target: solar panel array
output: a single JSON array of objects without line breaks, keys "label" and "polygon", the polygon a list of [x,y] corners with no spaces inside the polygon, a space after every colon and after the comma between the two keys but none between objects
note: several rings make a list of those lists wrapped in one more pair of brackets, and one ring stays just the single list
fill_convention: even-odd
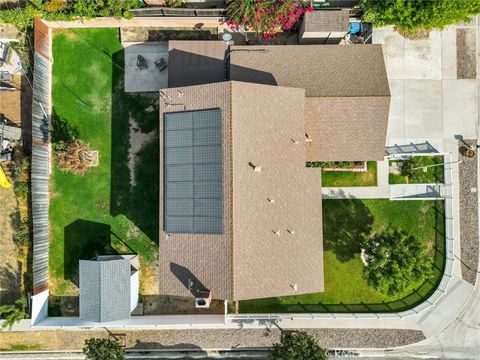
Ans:
[{"label": "solar panel array", "polygon": [[220,108],[207,110],[165,113],[164,119],[164,230],[169,233],[223,234],[223,229],[222,133],[221,114]]}]

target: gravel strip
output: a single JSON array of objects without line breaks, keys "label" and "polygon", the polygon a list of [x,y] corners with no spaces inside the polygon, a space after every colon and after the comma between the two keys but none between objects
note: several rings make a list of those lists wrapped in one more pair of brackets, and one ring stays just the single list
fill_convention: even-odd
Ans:
[{"label": "gravel strip", "polygon": [[[184,330],[129,330],[125,331],[117,330],[112,331],[128,349],[220,349],[263,347],[268,347],[279,340],[280,330],[276,328],[264,329],[243,329],[209,330],[198,329]],[[418,342],[426,338],[421,331],[411,330],[381,329],[307,329],[306,331],[316,336],[322,346],[330,348],[389,348]],[[83,348],[84,340],[93,337],[109,337],[109,332],[105,330],[46,330],[44,331],[9,332],[0,333],[0,348],[6,349],[15,344],[22,344],[26,346],[34,346],[43,350],[74,350]]]},{"label": "gravel strip", "polygon": [[[459,165],[460,216],[460,231],[462,274],[462,278],[473,285],[475,285],[479,255],[478,207],[477,180],[477,153],[473,158],[469,158],[463,155],[465,143],[459,140],[459,158],[462,162]],[[464,140],[467,144],[476,145],[475,140]]]},{"label": "gravel strip", "polygon": [[456,39],[457,47],[456,45],[457,61],[457,79],[476,79],[476,65],[475,46],[476,34],[474,28],[458,28],[456,31]]}]

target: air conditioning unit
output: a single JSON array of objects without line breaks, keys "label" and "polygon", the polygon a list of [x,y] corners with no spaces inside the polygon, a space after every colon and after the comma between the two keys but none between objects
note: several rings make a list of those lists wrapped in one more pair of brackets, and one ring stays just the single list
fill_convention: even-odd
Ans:
[{"label": "air conditioning unit", "polygon": [[202,291],[198,291],[195,298],[195,307],[198,308],[209,308],[211,301],[211,294],[210,290],[204,290]]}]

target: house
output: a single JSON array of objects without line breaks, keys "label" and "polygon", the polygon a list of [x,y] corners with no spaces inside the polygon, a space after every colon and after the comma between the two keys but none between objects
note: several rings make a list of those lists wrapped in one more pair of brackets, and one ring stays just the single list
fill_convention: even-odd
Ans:
[{"label": "house", "polygon": [[190,84],[180,68],[169,72],[169,84],[177,75],[185,86],[160,90],[160,293],[166,295],[235,300],[303,294],[323,291],[323,263],[321,171],[306,168],[306,161],[381,160],[384,156],[390,96],[381,47],[372,45],[352,46],[230,46],[224,64],[214,56],[204,59],[206,52],[197,57],[198,45],[185,43],[175,47],[182,48],[182,58],[196,59],[196,71],[201,71],[201,60],[209,64],[209,70],[219,74],[222,68],[228,70],[229,81],[207,83],[208,78],[199,86],[196,73]]},{"label": "house", "polygon": [[[356,161],[383,160],[390,102],[390,93],[381,45],[365,45],[353,46],[297,45],[281,46],[249,46],[250,52],[242,51],[243,46],[231,46],[230,51],[230,79],[255,83],[301,88],[305,88],[305,131],[310,141],[306,147],[306,161]],[[262,49],[266,51],[251,51],[255,49]]]},{"label": "house", "polygon": [[236,300],[318,292],[323,291],[323,257],[320,173],[305,168],[304,129],[304,89],[231,81],[162,90],[160,102],[160,233],[159,247],[160,259],[160,294],[198,297],[199,292],[209,291],[212,298]]},{"label": "house", "polygon": [[305,13],[301,25],[299,35],[299,42],[301,45],[316,44],[339,44],[341,40],[345,38],[349,30],[349,10],[341,9],[332,9],[328,10],[321,10]]},{"label": "house", "polygon": [[125,256],[109,255],[107,256],[98,256],[92,260],[79,260],[80,304],[80,319],[82,320],[102,323],[111,321],[122,320],[129,318],[132,312],[136,307],[138,303],[139,284],[137,256]]}]

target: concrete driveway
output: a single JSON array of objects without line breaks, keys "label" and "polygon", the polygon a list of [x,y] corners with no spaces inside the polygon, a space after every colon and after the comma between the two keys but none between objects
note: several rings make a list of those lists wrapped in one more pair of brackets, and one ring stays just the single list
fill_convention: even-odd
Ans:
[{"label": "concrete driveway", "polygon": [[475,69],[477,25],[476,20],[470,24],[448,28],[443,31],[432,31],[428,39],[411,41],[402,37],[390,27],[374,29],[373,42],[383,45],[384,55],[392,97],[387,140],[388,145],[430,142],[439,152],[449,151],[456,148],[455,135],[461,135],[465,138],[476,138],[476,133],[478,94]]},{"label": "concrete driveway", "polygon": [[[124,43],[125,47],[125,92],[156,92],[160,89],[168,87],[168,68],[162,72],[155,66],[155,62],[163,57],[168,65],[168,44],[166,43]],[[147,68],[140,69],[137,65],[137,58],[139,54],[147,60]]]}]

